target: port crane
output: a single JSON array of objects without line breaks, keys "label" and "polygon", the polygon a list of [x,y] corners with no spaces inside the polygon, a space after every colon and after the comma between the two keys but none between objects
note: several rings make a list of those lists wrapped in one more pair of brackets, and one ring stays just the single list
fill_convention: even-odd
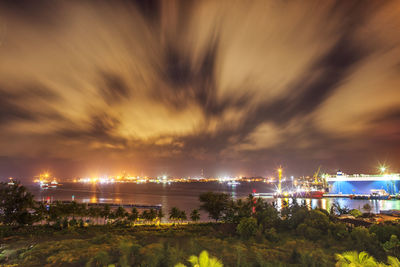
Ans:
[{"label": "port crane", "polygon": [[319,175],[321,169],[321,165],[320,165],[317,170],[314,174],[313,176],[314,178],[314,183],[317,184],[319,183],[318,179],[318,175]]}]

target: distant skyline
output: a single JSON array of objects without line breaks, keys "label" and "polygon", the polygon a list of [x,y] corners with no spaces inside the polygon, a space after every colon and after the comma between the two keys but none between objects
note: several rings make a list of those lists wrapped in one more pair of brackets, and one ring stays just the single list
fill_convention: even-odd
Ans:
[{"label": "distant skyline", "polygon": [[232,1],[176,1],[172,0],[68,1],[37,0],[13,1],[0,1],[0,179],[12,176],[26,181],[47,169],[60,178],[104,174],[114,174],[124,171],[137,175],[196,176],[204,169],[205,176],[229,175],[262,176],[271,175],[281,164],[289,175],[312,175],[320,164],[325,171],[332,173],[339,169],[349,173],[376,173],[379,163],[386,163],[392,171],[400,172],[400,15],[400,1],[282,1],[278,0]]}]

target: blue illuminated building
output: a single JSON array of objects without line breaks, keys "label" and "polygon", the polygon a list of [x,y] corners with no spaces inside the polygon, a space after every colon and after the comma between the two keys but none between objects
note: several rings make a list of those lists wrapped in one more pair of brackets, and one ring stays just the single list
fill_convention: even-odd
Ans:
[{"label": "blue illuminated building", "polygon": [[329,188],[329,193],[334,194],[370,194],[372,189],[382,189],[392,195],[399,193],[400,185],[400,175],[398,174],[369,175],[355,174],[357,175],[345,175],[338,171],[336,177],[327,177],[326,180],[328,184]]}]

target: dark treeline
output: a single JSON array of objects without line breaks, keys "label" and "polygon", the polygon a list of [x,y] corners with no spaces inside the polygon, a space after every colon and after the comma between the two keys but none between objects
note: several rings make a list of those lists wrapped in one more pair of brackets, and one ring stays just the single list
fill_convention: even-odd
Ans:
[{"label": "dark treeline", "polygon": [[[26,228],[38,231],[43,229],[84,231],[88,233],[97,227],[101,227],[114,234],[116,230],[130,233],[120,240],[121,244],[130,244],[128,250],[135,254],[129,265],[117,264],[121,259],[122,252],[102,251],[108,255],[104,261],[119,266],[170,266],[173,261],[185,262],[190,254],[198,255],[205,248],[227,266],[331,266],[335,261],[335,253],[338,266],[342,266],[363,260],[367,260],[381,266],[390,261],[392,266],[400,255],[400,226],[396,223],[390,222],[375,224],[368,228],[345,224],[338,220],[338,215],[345,213],[358,213],[336,205],[329,211],[321,209],[311,209],[304,203],[299,205],[295,200],[291,204],[285,203],[279,211],[273,203],[269,203],[260,198],[255,198],[251,195],[245,199],[233,200],[227,194],[210,192],[199,195],[200,210],[206,212],[213,223],[183,225],[178,223],[189,219],[186,213],[173,206],[167,217],[176,224],[167,226],[158,224],[164,216],[163,212],[150,209],[139,213],[137,209],[127,211],[121,207],[112,211],[108,205],[101,207],[96,206],[90,207],[75,202],[67,203],[56,202],[48,208],[42,203],[33,202],[33,197],[24,187],[17,184],[12,186],[0,184],[0,221],[4,225],[1,229],[1,237],[12,236]],[[143,223],[157,231],[158,238],[148,237],[139,242],[135,239],[139,232],[129,232],[129,229],[141,229]],[[164,249],[158,250],[158,257],[154,264],[149,264],[144,258],[145,248],[149,249],[161,243]],[[198,221],[200,217],[199,210],[195,209],[189,215],[190,221]],[[171,257],[171,248],[179,256]],[[142,234],[148,232],[150,228],[143,228]],[[126,239],[132,237],[135,241]],[[346,254],[345,251],[355,251]],[[151,239],[154,243],[147,243]],[[230,250],[237,252],[231,254]]]},{"label": "dark treeline", "polygon": [[[137,208],[133,207],[132,209],[128,210],[120,206],[113,210],[108,203],[100,206],[89,206],[85,203],[56,201],[50,204],[42,202],[38,202],[34,201],[34,196],[26,190],[26,188],[17,183],[13,185],[2,183],[0,187],[0,222],[5,225],[20,226],[38,224],[47,224],[57,228],[63,228],[78,225],[82,226],[87,223],[94,224],[119,224],[125,225],[145,223],[155,223],[160,222],[165,215],[162,210],[146,209],[140,212]],[[186,212],[173,206],[169,212],[169,220],[178,223],[187,220]],[[195,209],[190,215],[191,220],[196,221],[200,219],[199,211]]]}]

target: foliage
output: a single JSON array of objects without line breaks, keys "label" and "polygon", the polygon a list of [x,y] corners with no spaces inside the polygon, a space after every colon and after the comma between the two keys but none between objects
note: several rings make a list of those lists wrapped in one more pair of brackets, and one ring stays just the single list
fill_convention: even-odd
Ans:
[{"label": "foliage", "polygon": [[351,240],[354,248],[360,251],[366,251],[371,254],[376,258],[382,260],[387,257],[381,245],[377,239],[375,234],[374,233],[370,233],[369,230],[363,227],[355,227],[350,234]]},{"label": "foliage", "polygon": [[170,216],[169,217],[171,220],[178,221],[186,220],[187,219],[186,212],[177,208],[178,207],[172,207],[169,213]]},{"label": "foliage", "polygon": [[200,214],[198,209],[194,209],[194,211],[193,209],[190,215],[191,220],[194,222],[198,221],[199,219],[200,221]]},{"label": "foliage", "polygon": [[362,212],[360,210],[356,209],[351,209],[353,210],[350,210],[349,214],[357,218],[358,216],[359,218],[362,214]]},{"label": "foliage", "polygon": [[387,252],[388,252],[396,257],[399,257],[400,255],[400,242],[397,236],[396,235],[392,235],[390,238],[390,240],[385,242],[383,245],[384,250]]},{"label": "foliage", "polygon": [[[312,209],[303,202],[299,204],[296,200],[287,204],[279,211],[274,203],[270,203],[260,198],[256,199],[251,195],[245,199],[233,200],[223,194],[207,193],[203,195],[202,209],[207,211],[210,217],[220,223],[201,223],[171,226],[167,224],[147,225],[136,223],[139,217],[142,222],[153,222],[163,217],[162,212],[152,209],[143,211],[140,215],[135,207],[129,213],[121,207],[112,210],[109,206],[88,206],[74,202],[55,202],[48,206],[41,203],[34,203],[32,207],[25,209],[32,215],[31,220],[39,222],[31,226],[13,227],[16,223],[9,225],[0,225],[0,237],[4,239],[0,248],[0,263],[39,266],[112,266],[173,266],[178,262],[184,263],[188,256],[196,254],[206,248],[213,255],[217,255],[226,266],[315,266],[333,266],[335,261],[334,257],[335,253],[342,255],[341,264],[350,264],[342,252],[346,250],[364,251],[376,260],[378,266],[384,266],[383,261],[397,267],[400,250],[400,225],[385,223],[364,227],[352,227],[340,222],[335,215],[347,210],[336,205],[330,214],[320,209]],[[169,212],[169,218],[177,223],[187,219],[186,213],[174,206]],[[189,215],[194,222],[200,217],[199,210],[195,209]],[[367,261],[365,256],[357,254],[358,260]]]},{"label": "foliage", "polygon": [[356,267],[359,266],[372,267],[377,266],[377,262],[376,261],[373,257],[368,255],[368,253],[364,251],[359,253],[355,251],[351,251],[349,252],[345,252],[341,254],[336,254],[337,264],[335,265],[342,267],[348,266],[352,266]]},{"label": "foliage", "polygon": [[249,217],[251,218],[242,218],[240,222],[237,227],[237,231],[241,237],[241,238],[245,239],[249,239],[249,238],[254,236],[256,233],[258,229],[257,222],[255,218]]},{"label": "foliage", "polygon": [[154,221],[157,217],[157,212],[153,209],[149,209],[151,210],[144,210],[140,217],[142,218],[140,219],[146,220],[144,221],[150,222]]},{"label": "foliage", "polygon": [[132,212],[128,214],[128,218],[129,220],[134,222],[135,221],[139,218],[139,213],[136,207],[133,207],[131,211]]},{"label": "foliage", "polygon": [[349,251],[341,254],[337,254],[335,255],[337,260],[336,266],[341,267],[381,267],[387,266],[396,267],[400,267],[400,261],[395,257],[390,256],[386,259],[389,265],[384,264],[386,263],[375,261],[374,257],[370,256],[367,252],[363,251],[359,253],[356,251]]},{"label": "foliage", "polygon": [[[194,255],[190,256],[188,260],[191,264],[194,267],[223,267],[223,265],[217,258],[213,257],[209,257],[208,251],[203,250],[198,257]],[[185,265],[181,263],[179,263],[174,266],[176,267],[185,267]]]},{"label": "foliage", "polygon": [[205,211],[209,213],[210,218],[215,220],[216,221],[220,220],[223,216],[225,211],[226,211],[229,199],[228,195],[223,193],[218,193],[208,192],[200,195],[199,198],[201,204],[200,208]]},{"label": "foliage", "polygon": [[27,192],[26,188],[20,185],[19,182],[15,182],[13,185],[9,185],[6,183],[0,183],[0,222],[9,225],[29,225],[33,223],[38,217],[30,213],[29,209],[33,209],[33,196],[31,193]]}]

